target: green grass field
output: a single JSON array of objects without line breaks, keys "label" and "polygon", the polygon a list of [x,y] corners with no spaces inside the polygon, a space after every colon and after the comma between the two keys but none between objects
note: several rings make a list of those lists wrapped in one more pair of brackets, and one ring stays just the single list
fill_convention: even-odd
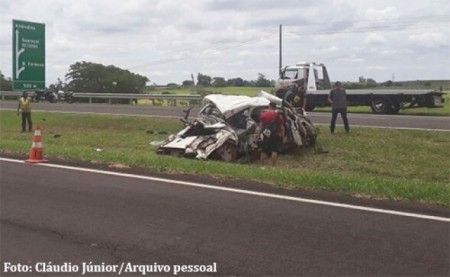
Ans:
[{"label": "green grass field", "polygon": [[[394,199],[405,199],[450,206],[450,168],[449,164],[450,138],[447,132],[412,131],[383,129],[353,128],[350,134],[345,134],[339,128],[333,136],[327,132],[325,127],[319,130],[318,146],[329,150],[328,154],[316,154],[313,149],[299,149],[294,153],[281,155],[279,166],[275,168],[262,168],[258,162],[246,164],[228,163],[212,161],[201,161],[190,159],[156,155],[156,147],[149,142],[164,140],[168,134],[179,131],[181,126],[179,121],[140,117],[79,115],[38,112],[33,112],[34,123],[41,125],[45,153],[50,161],[54,158],[74,159],[94,163],[119,164],[147,168],[151,171],[208,175],[264,181],[280,187],[335,191],[362,197]],[[0,151],[20,154],[26,159],[31,146],[33,133],[20,133],[20,118],[12,111],[0,111]]]}]

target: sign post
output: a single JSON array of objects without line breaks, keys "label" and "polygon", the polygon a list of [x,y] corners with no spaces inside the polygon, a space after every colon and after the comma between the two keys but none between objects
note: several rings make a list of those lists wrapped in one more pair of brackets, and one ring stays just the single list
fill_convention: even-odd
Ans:
[{"label": "sign post", "polygon": [[13,20],[13,90],[26,90],[45,89],[45,24],[17,20]]}]

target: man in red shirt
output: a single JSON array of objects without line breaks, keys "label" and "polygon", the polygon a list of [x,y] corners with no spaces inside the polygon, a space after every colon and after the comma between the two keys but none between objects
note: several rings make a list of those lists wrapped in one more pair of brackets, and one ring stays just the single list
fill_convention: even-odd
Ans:
[{"label": "man in red shirt", "polygon": [[271,164],[272,166],[276,166],[278,154],[282,149],[285,132],[284,123],[284,119],[281,115],[277,113],[276,108],[276,104],[271,102],[269,105],[269,109],[260,115],[260,119],[258,136],[262,136],[262,149],[260,158],[263,164],[270,154]]}]

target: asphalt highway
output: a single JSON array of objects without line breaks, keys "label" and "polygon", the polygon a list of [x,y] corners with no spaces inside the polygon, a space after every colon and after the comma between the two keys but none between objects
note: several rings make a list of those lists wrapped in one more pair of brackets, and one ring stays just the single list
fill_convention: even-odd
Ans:
[{"label": "asphalt highway", "polygon": [[[60,103],[54,104],[43,102],[38,103],[33,103],[33,110],[38,111],[46,111],[80,113],[112,114],[119,115],[150,116],[168,118],[180,118],[183,114],[183,110],[188,109],[185,107],[168,107],[125,105],[91,104],[74,104]],[[382,128],[419,129],[441,130],[450,131],[450,117],[420,116],[392,115],[359,114],[349,114],[350,126],[368,126]],[[308,115],[315,124],[329,124],[331,117],[330,113],[309,112]],[[17,106],[16,101],[0,101],[0,109],[16,110]],[[196,116],[200,108],[196,107],[192,109],[190,116]],[[337,124],[342,124],[342,120],[338,117]]]},{"label": "asphalt highway", "polygon": [[[81,263],[112,265],[166,265],[171,268],[167,275],[171,276],[176,265],[215,265],[219,276],[381,276],[450,276],[449,222],[316,204],[211,189],[125,176],[115,176],[80,170],[66,169],[12,162],[1,160],[0,164],[1,234],[1,248],[2,276],[12,276],[4,272],[5,263],[29,265],[33,272],[22,276],[81,276]],[[36,263],[50,263],[54,265],[68,264],[80,266],[79,272],[60,274],[36,272]],[[119,276],[115,272],[95,276]],[[199,272],[190,276],[203,276]]]}]

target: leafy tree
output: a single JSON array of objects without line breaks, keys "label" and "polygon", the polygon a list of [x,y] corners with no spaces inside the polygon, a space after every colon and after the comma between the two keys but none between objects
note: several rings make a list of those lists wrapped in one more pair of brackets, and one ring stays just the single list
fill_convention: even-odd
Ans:
[{"label": "leafy tree", "polygon": [[167,87],[172,88],[177,88],[178,86],[178,84],[171,82],[173,83],[169,83],[165,86]]},{"label": "leafy tree", "polygon": [[242,78],[238,77],[239,78],[228,79],[227,81],[227,85],[230,86],[242,87],[248,85],[248,81],[244,81]]},{"label": "leafy tree", "polygon": [[5,78],[5,77],[1,71],[0,72],[0,90],[3,91],[11,91],[13,90],[12,86],[12,82],[11,78]]},{"label": "leafy tree", "polygon": [[373,79],[369,78],[366,80],[366,87],[369,88],[375,87],[377,86],[377,82]]},{"label": "leafy tree", "polygon": [[65,76],[68,83],[66,89],[76,92],[84,92],[105,93],[109,92],[116,93],[142,93],[146,84],[149,80],[147,77],[136,74],[129,71],[121,69],[112,65],[106,66],[99,64],[84,61],[82,62],[78,62],[70,66],[70,70]]},{"label": "leafy tree", "polygon": [[62,82],[62,81],[59,77],[57,80],[57,83],[53,84],[50,85],[49,88],[51,91],[56,91],[63,90],[63,91],[67,89],[67,84]]},{"label": "leafy tree", "polygon": [[201,74],[202,73],[198,73],[197,78],[197,85],[200,86],[207,87],[211,86],[211,84],[212,78],[210,76]]},{"label": "leafy tree", "polygon": [[191,80],[186,80],[182,82],[182,86],[187,87],[191,87],[195,85],[193,81]]},{"label": "leafy tree", "polygon": [[367,84],[377,84],[377,83],[374,79],[370,78],[369,77],[366,81]]},{"label": "leafy tree", "polygon": [[273,85],[273,82],[269,81],[271,80],[266,79],[264,75],[260,73],[258,73],[258,78],[255,83],[255,86],[258,87],[269,87]]},{"label": "leafy tree", "polygon": [[225,79],[222,77],[214,77],[213,79],[212,86],[215,87],[226,87],[227,84],[226,83]]}]

